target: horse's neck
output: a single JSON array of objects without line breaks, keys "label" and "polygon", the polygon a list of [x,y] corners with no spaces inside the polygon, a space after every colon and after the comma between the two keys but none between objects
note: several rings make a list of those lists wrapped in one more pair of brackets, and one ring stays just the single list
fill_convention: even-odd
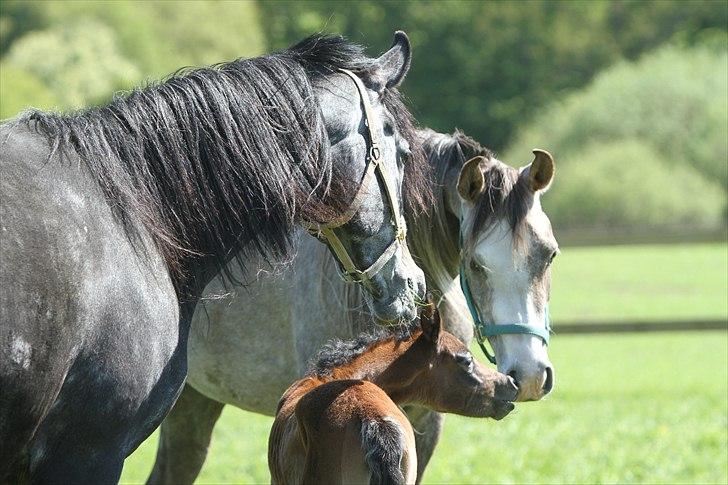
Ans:
[{"label": "horse's neck", "polygon": [[470,342],[473,336],[472,321],[468,311],[466,302],[457,280],[460,262],[460,202],[456,186],[460,166],[441,159],[440,163],[447,163],[446,167],[433,166],[433,173],[437,174],[434,183],[436,188],[435,199],[435,206],[431,208],[428,214],[421,214],[411,220],[412,228],[409,241],[412,252],[425,274],[428,289],[433,291],[444,322],[448,330],[464,342]]},{"label": "horse's neck", "polygon": [[413,253],[427,277],[428,288],[433,288],[442,293],[446,292],[458,273],[459,259],[459,232],[460,228],[459,217],[459,207],[453,194],[456,189],[456,179],[453,175],[453,170],[440,171],[437,167],[433,167],[433,172],[438,174],[434,184],[437,188],[435,195],[435,204],[428,213],[419,214],[412,222],[412,226],[410,243]]},{"label": "horse's neck", "polygon": [[412,403],[416,393],[410,388],[416,377],[427,365],[427,352],[422,350],[425,342],[415,337],[404,341],[389,340],[376,345],[371,349],[358,356],[348,363],[335,369],[328,380],[359,379],[372,381],[384,390],[391,399],[399,405]]}]

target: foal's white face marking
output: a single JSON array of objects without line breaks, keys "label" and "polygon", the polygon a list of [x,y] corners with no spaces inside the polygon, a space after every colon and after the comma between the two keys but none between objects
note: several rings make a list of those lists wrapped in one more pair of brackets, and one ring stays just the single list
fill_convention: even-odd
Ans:
[{"label": "foal's white face marking", "polygon": [[[523,323],[540,327],[546,325],[546,312],[549,295],[550,261],[552,253],[559,250],[552,232],[550,221],[542,209],[540,201],[541,190],[533,193],[533,201],[526,216],[521,246],[517,248],[509,222],[503,218],[478,237],[469,260],[465,260],[465,271],[478,311],[486,324],[504,324]],[[540,337],[527,334],[509,334],[490,339],[497,356],[498,371],[513,375],[519,385],[519,400],[537,400],[545,395],[544,386],[553,376],[546,346]],[[464,220],[469,224],[473,219],[476,204],[463,201],[461,209]]]}]

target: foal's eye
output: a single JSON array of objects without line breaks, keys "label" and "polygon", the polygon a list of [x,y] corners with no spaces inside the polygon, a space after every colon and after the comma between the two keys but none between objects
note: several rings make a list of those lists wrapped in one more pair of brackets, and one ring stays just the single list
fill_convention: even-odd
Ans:
[{"label": "foal's eye", "polygon": [[549,258],[548,265],[552,264],[552,263],[557,255],[558,253],[558,251],[553,251],[550,256]]},{"label": "foal's eye", "polygon": [[468,372],[472,372],[474,365],[473,358],[470,353],[464,353],[462,354],[457,354],[455,357],[457,364],[462,368],[468,371]]}]

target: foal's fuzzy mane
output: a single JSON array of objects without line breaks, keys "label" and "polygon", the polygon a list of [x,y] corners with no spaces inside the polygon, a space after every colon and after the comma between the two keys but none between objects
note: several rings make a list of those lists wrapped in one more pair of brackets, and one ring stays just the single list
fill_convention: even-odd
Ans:
[{"label": "foal's fuzzy mane", "polygon": [[[59,152],[72,160],[78,157],[98,184],[133,242],[143,226],[166,261],[173,275],[183,276],[185,260],[202,255],[211,257],[218,268],[231,278],[225,263],[235,256],[241,267],[251,251],[281,259],[289,251],[293,226],[299,219],[325,221],[346,207],[355,190],[333,172],[323,118],[314,94],[312,81],[342,68],[361,73],[373,67],[375,61],[364,54],[363,48],[340,37],[319,35],[309,37],[289,49],[252,59],[240,59],[206,68],[180,71],[167,79],[116,97],[108,105],[66,114],[30,111],[21,118],[47,139],[54,153]],[[381,101],[395,118],[400,135],[413,142],[414,124],[396,89],[387,91]],[[427,197],[426,184],[420,183],[425,164],[414,159],[405,168],[412,179],[408,189],[415,208],[421,207]]]},{"label": "foal's fuzzy mane", "polygon": [[346,365],[378,344],[391,340],[404,341],[413,337],[418,326],[403,325],[396,327],[385,327],[377,326],[360,334],[356,338],[348,340],[333,339],[323,345],[309,363],[307,374],[309,376],[325,377],[331,375],[334,369]]}]

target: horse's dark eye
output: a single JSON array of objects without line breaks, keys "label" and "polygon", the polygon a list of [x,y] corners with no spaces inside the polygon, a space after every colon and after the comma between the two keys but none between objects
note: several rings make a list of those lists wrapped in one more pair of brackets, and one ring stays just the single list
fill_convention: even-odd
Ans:
[{"label": "horse's dark eye", "polygon": [[558,251],[553,251],[550,256],[549,259],[548,264],[551,265],[558,253]]},{"label": "horse's dark eye", "polygon": [[475,261],[471,261],[470,266],[473,270],[474,271],[480,273],[485,273],[485,267]]},{"label": "horse's dark eye", "polygon": [[393,125],[389,122],[385,122],[383,128],[385,136],[390,136],[394,134],[394,132]]}]

